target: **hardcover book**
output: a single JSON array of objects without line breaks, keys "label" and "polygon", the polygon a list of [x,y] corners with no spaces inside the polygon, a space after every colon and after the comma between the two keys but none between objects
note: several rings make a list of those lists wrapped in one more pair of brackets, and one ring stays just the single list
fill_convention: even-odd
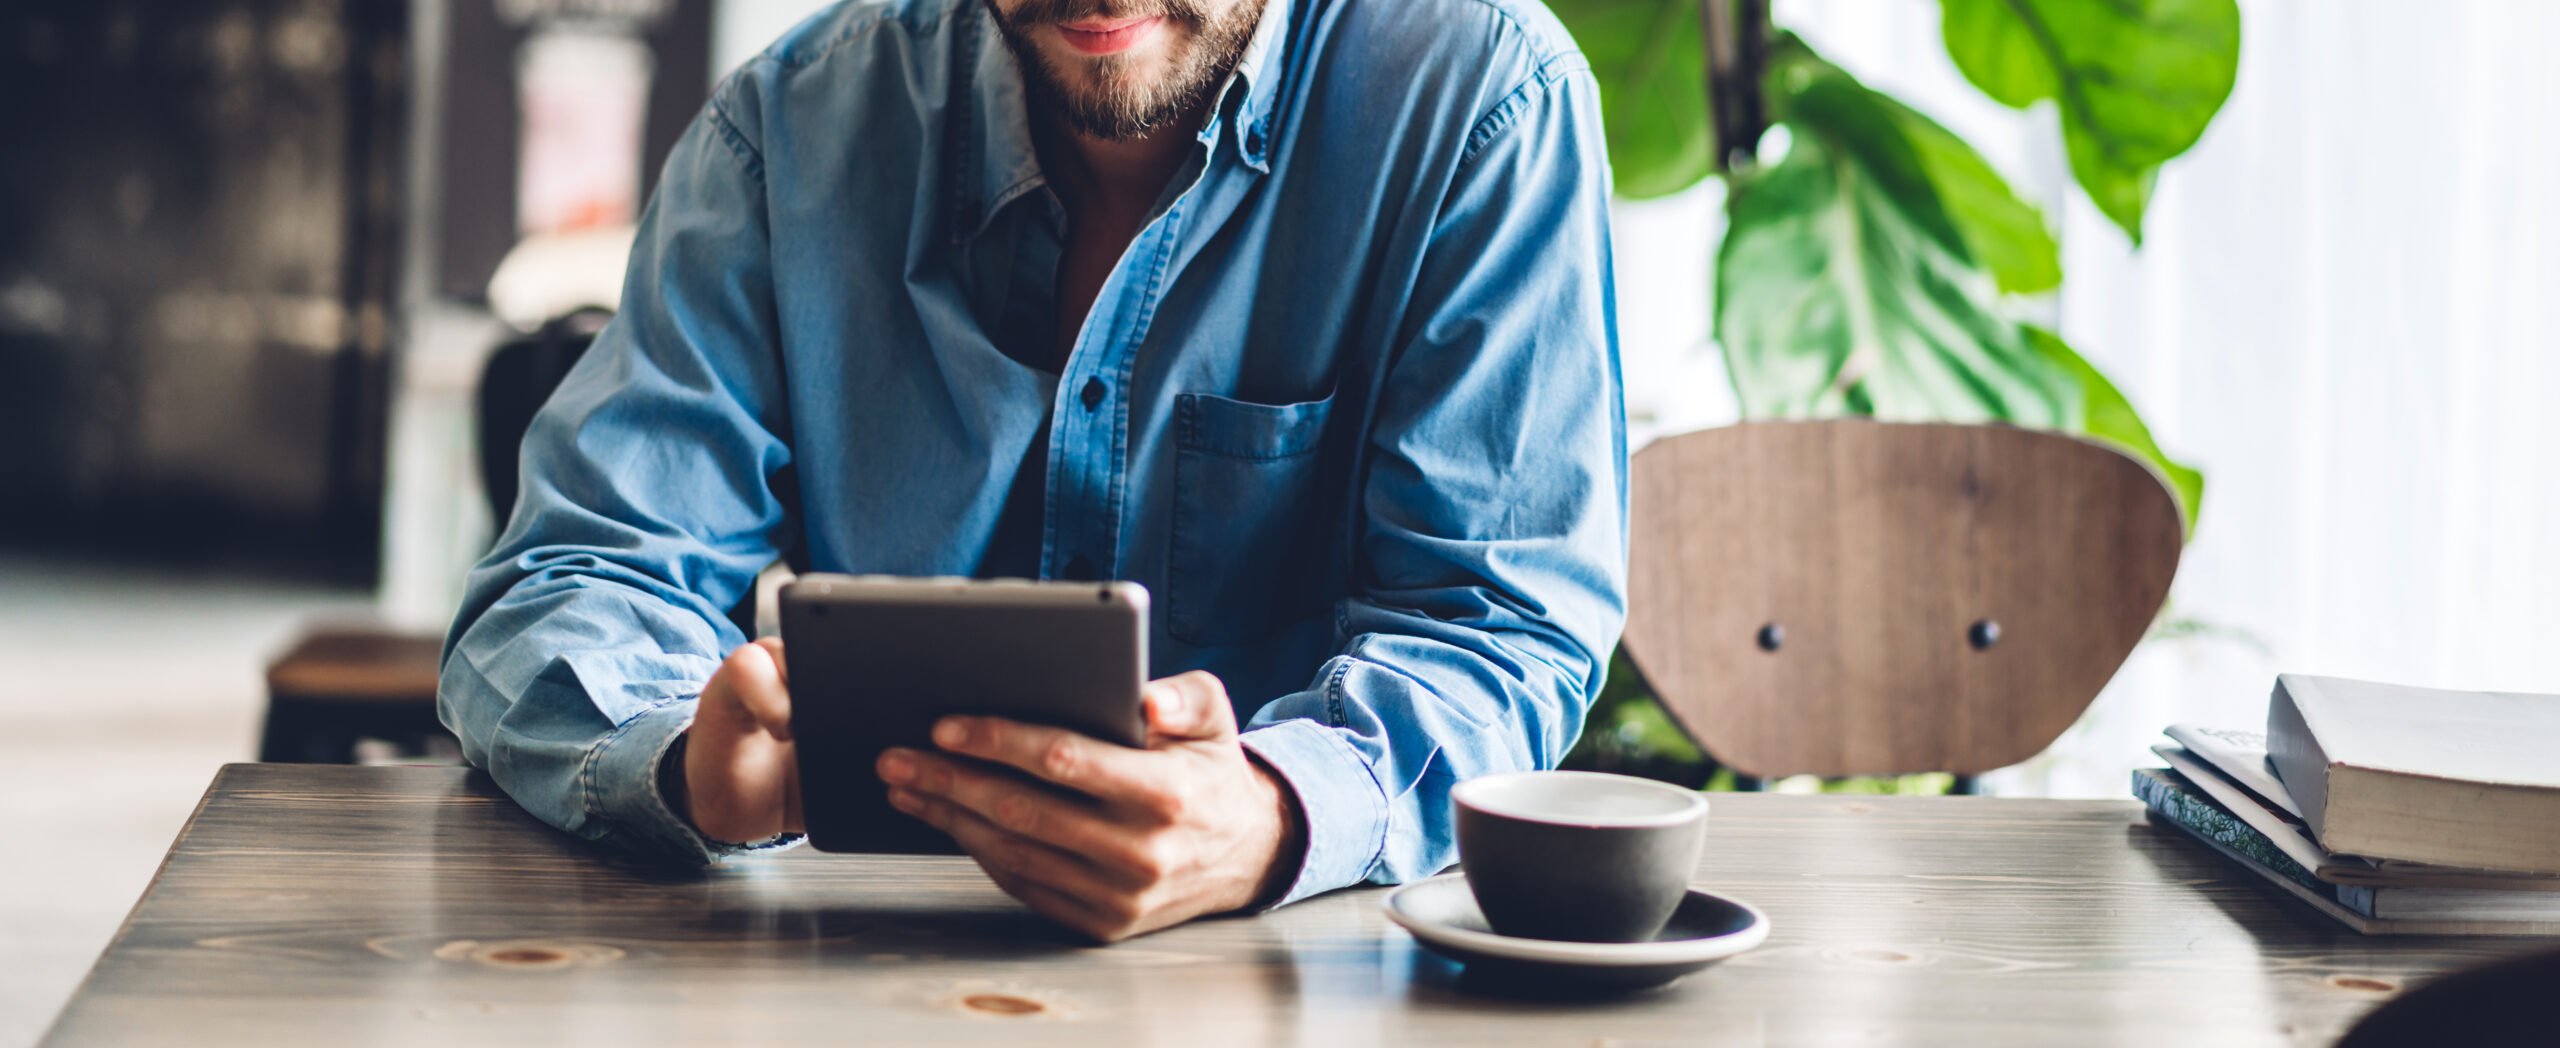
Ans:
[{"label": "hardcover book", "polygon": [[2560,874],[2560,696],[2439,690],[2285,673],[2271,696],[2267,735],[2270,757],[2282,785],[2321,845],[2329,851],[2373,858],[2540,874]]},{"label": "hardcover book", "polygon": [[2332,884],[2356,884],[2377,887],[2428,887],[2560,892],[2560,877],[2395,861],[2379,861],[2331,852],[2321,847],[2302,820],[2268,805],[2257,794],[2222,774],[2219,767],[2174,744],[2151,747],[2187,783],[2210,797],[2216,804],[2266,837],[2270,843],[2322,881]]}]

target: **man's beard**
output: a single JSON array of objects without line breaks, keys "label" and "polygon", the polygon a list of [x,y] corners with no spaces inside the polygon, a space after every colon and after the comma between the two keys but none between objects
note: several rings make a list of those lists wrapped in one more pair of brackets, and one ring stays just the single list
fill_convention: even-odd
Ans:
[{"label": "man's beard", "polygon": [[[1266,0],[1245,0],[1220,15],[1209,11],[1203,0],[1029,0],[1009,18],[994,0],[984,0],[1023,72],[1029,102],[1061,116],[1073,129],[1088,136],[1109,140],[1135,139],[1168,125],[1204,102],[1234,69],[1251,39]],[[1083,60],[1092,77],[1086,85],[1055,65],[1028,36],[1032,28],[1100,18],[1141,18],[1161,15],[1165,21],[1159,32],[1188,29],[1180,51],[1169,54],[1169,67],[1160,81],[1139,82],[1125,54],[1093,56]]]}]

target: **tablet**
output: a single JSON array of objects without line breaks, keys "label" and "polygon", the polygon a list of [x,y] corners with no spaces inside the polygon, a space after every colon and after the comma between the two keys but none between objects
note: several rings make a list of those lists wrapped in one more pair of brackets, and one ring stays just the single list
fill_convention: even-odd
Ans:
[{"label": "tablet", "polygon": [[985,715],[1064,727],[1125,746],[1143,746],[1145,733],[1141,696],[1146,670],[1147,591],[1131,581],[1086,583],[812,574],[783,587],[780,603],[804,819],[812,845],[825,851],[953,854],[960,850],[948,836],[889,806],[874,764],[890,745],[931,750],[930,727],[947,714]]}]

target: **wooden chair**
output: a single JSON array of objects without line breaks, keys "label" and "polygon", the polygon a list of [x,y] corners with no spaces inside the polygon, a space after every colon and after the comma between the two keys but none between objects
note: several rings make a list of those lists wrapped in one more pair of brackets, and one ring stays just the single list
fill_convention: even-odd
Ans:
[{"label": "wooden chair", "polygon": [[1744,776],[1887,775],[1941,770],[1969,777],[2033,757],[2077,719],[2143,636],[2165,600],[2182,548],[2183,522],[2173,496],[2147,464],[2092,440],[2008,427],[1834,420],[1749,423],[1658,440],[1632,458],[1631,585],[1625,650],[1667,709],[1711,755]]}]

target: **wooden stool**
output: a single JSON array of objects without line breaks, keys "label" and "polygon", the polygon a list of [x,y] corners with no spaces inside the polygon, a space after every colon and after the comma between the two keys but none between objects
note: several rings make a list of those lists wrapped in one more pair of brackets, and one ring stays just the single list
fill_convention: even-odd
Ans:
[{"label": "wooden stool", "polygon": [[442,637],[360,627],[317,627],[268,667],[269,706],[260,747],[261,762],[355,763],[357,740],[369,737],[389,741],[407,752],[422,752],[450,737],[437,718],[436,699]]}]

